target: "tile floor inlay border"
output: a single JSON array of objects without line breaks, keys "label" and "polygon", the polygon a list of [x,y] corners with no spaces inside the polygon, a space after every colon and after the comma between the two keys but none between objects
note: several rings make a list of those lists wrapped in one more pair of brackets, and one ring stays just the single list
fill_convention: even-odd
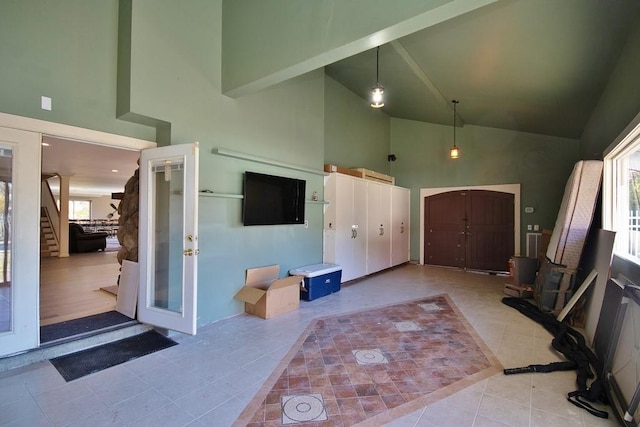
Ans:
[{"label": "tile floor inlay border", "polygon": [[[298,426],[377,426],[414,411],[502,371],[502,366],[455,306],[448,296],[444,294],[366,310],[315,319],[307,328],[236,421],[234,426],[264,427],[287,424]],[[363,350],[377,351],[388,363],[358,364],[356,353]],[[400,330],[396,323],[413,322],[419,330]],[[314,406],[300,396],[323,401],[321,406]],[[326,419],[308,419],[317,412]],[[294,406],[298,412],[290,412]]]}]

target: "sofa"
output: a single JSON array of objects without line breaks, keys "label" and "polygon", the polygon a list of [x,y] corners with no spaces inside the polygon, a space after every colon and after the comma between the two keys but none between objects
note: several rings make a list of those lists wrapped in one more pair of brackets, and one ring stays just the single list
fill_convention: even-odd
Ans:
[{"label": "sofa", "polygon": [[101,250],[105,250],[106,246],[106,239],[109,233],[103,232],[86,233],[82,226],[76,223],[69,223],[69,253],[82,253]]}]

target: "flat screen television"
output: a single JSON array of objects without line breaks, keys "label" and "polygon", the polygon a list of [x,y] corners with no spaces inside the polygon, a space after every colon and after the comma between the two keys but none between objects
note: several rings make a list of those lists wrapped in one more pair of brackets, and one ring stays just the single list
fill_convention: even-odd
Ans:
[{"label": "flat screen television", "polygon": [[244,175],[243,206],[242,217],[244,226],[259,225],[303,224],[305,216],[305,191],[306,181],[297,179],[263,174],[247,171]]}]

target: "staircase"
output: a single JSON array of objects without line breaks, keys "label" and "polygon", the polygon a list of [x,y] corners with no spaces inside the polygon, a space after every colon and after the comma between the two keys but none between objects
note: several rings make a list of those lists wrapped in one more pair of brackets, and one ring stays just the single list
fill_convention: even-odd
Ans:
[{"label": "staircase", "polygon": [[59,246],[49,217],[45,208],[41,208],[40,231],[40,254],[41,258],[46,257],[57,257],[59,254]]}]

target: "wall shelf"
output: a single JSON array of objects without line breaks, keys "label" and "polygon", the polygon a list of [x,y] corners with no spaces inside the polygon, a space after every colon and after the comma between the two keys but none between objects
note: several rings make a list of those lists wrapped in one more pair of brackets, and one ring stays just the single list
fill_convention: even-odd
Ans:
[{"label": "wall shelf", "polygon": [[220,193],[208,191],[199,191],[199,196],[207,197],[224,198],[242,199],[245,197],[241,194],[238,194]]},{"label": "wall shelf", "polygon": [[329,175],[325,171],[305,167],[291,164],[250,154],[243,153],[222,148],[212,148],[212,154],[260,163],[284,168],[308,173],[323,176]]},{"label": "wall shelf", "polygon": [[[199,191],[198,195],[204,197],[223,198],[238,199],[242,200],[245,197],[241,194],[220,193],[209,191]],[[328,201],[316,200],[305,200],[305,204],[311,204],[328,205],[329,203]]]}]

